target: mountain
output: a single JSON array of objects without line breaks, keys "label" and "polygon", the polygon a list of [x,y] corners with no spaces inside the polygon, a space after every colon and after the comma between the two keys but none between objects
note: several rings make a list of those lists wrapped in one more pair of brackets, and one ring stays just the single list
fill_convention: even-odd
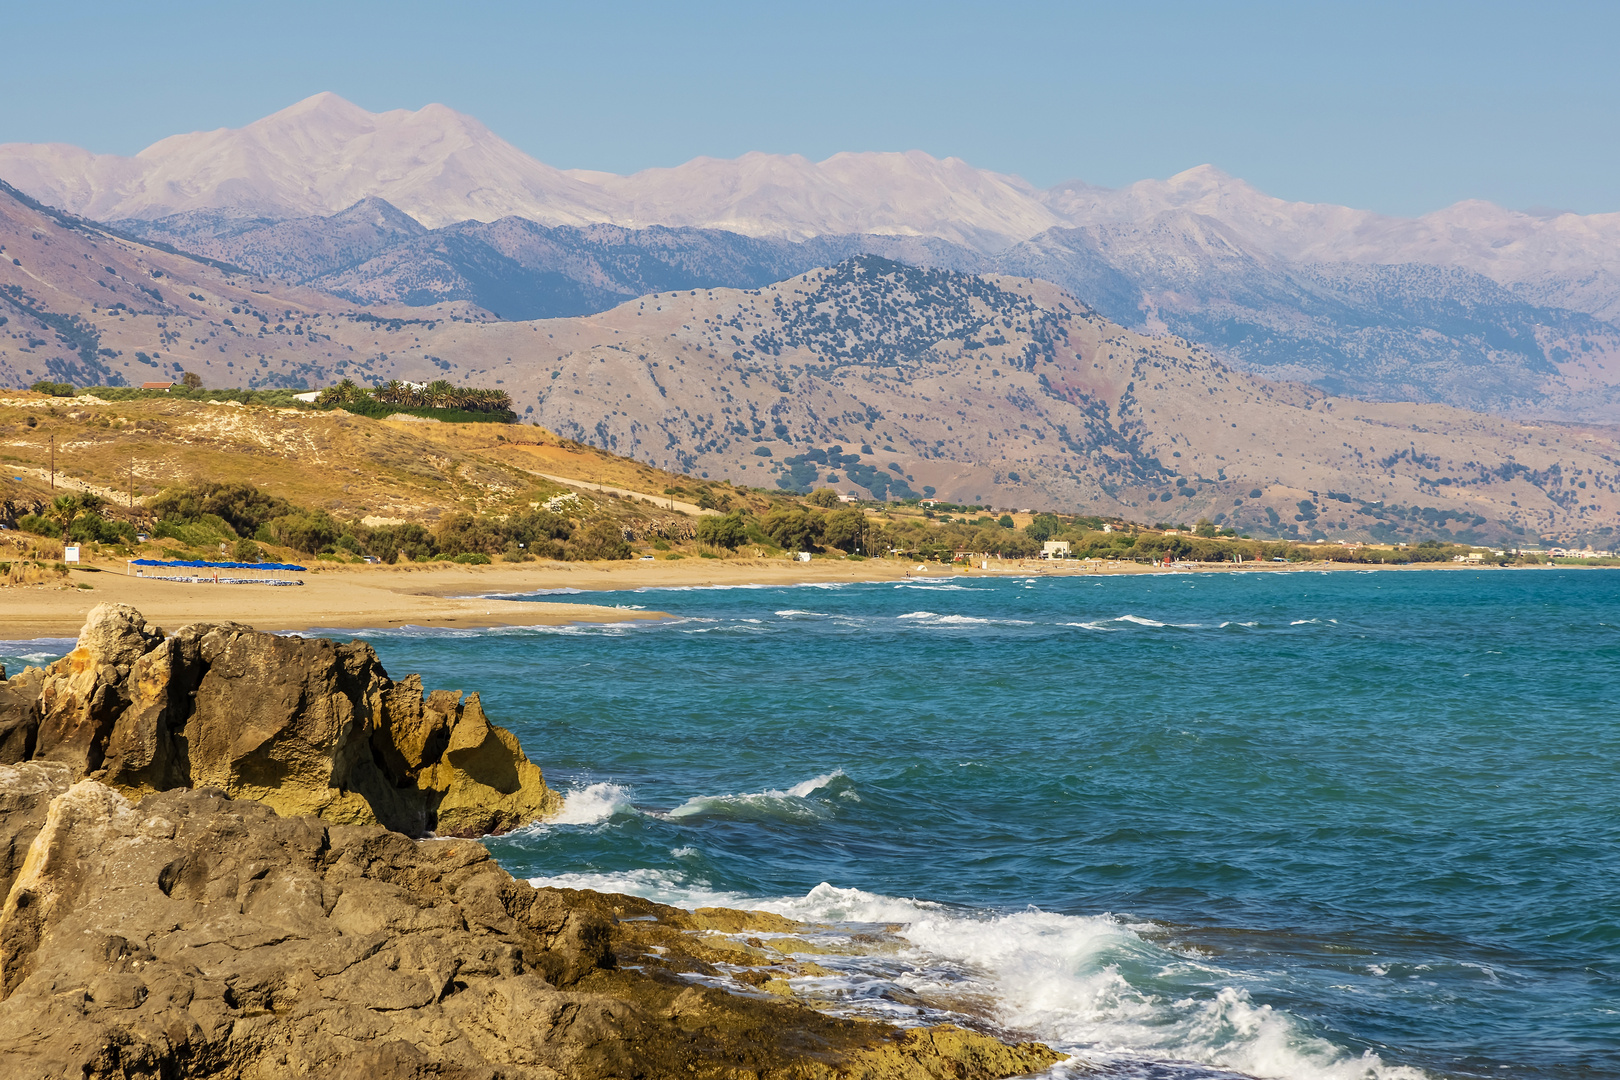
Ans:
[{"label": "mountain", "polygon": [[858,234],[938,237],[977,251],[994,252],[1052,229],[1129,225],[1150,229],[1167,214],[1205,219],[1222,225],[1237,245],[1257,255],[1300,263],[1431,264],[1464,269],[1531,292],[1535,301],[1610,318],[1620,315],[1620,214],[1523,213],[1469,200],[1416,219],[1402,219],[1346,207],[1281,200],[1207,165],[1113,190],[1073,181],[1043,190],[1015,177],[920,153],[841,153],[817,163],[795,155],[746,154],[732,161],[706,158],[626,176],[583,170],[559,171],[515,149],[476,120],[443,106],[372,113],[325,92],[244,127],[171,136],[126,159],[57,144],[0,144],[0,176],[41,201],[96,220],[153,219],[199,209],[278,219],[334,215],[367,198],[383,199],[427,227],[516,216],[544,225],[608,224],[718,229],[750,236],[789,238]]},{"label": "mountain", "polygon": [[132,382],[197,371],[209,386],[277,386],[440,378],[507,390],[521,415],[560,434],[664,468],[764,487],[828,484],[890,498],[911,492],[976,503],[1121,513],[1141,521],[1189,521],[1204,515],[1258,534],[1410,539],[1440,534],[1505,540],[1547,535],[1608,539],[1620,512],[1620,442],[1611,428],[1521,421],[1431,405],[1366,403],[1232,370],[1187,340],[1128,331],[1047,281],[919,268],[867,255],[756,288],[659,291],[586,317],[498,321],[465,304],[362,308],[329,295],[147,245],[0,192],[0,382],[14,386],[45,377]]},{"label": "mountain", "polygon": [[853,234],[790,241],[708,229],[609,226],[544,226],[520,217],[427,229],[376,197],[331,217],[268,221],[201,210],[119,225],[137,235],[367,303],[429,304],[460,299],[518,319],[590,314],[651,292],[710,287],[754,288],[861,254],[877,254],[918,266],[1043,278],[1060,285],[1124,327],[1148,333],[1168,332],[1208,346],[1229,363],[1334,392],[1373,399],[1438,401],[1470,408],[1570,419],[1620,421],[1620,329],[1590,315],[1536,302],[1473,271],[1422,264],[1301,263],[1255,252],[1220,221],[1181,210],[1164,210],[1151,227],[1121,223],[1052,229],[991,255],[938,238]]},{"label": "mountain", "polygon": [[627,176],[552,168],[514,149],[476,121],[439,105],[374,114],[323,93],[244,128],[170,137],[127,159],[62,146],[0,145],[0,172],[33,197],[127,232],[363,303],[421,305],[463,300],[512,319],[589,314],[654,291],[717,287],[754,288],[859,254],[880,254],[918,266],[1041,277],[1062,286],[1126,328],[1196,340],[1234,366],[1369,399],[1431,401],[1527,416],[1620,421],[1620,266],[1620,215],[1523,214],[1475,201],[1413,219],[1275,198],[1208,165],[1112,190],[1072,181],[1043,191],[1019,179],[916,153],[838,154],[824,161],[754,153],[729,161],[706,158]]}]

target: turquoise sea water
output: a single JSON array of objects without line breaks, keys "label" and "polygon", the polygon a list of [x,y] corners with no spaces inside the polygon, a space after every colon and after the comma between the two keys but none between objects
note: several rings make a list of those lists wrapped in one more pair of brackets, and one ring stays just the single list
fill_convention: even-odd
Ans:
[{"label": "turquoise sea water", "polygon": [[392,674],[421,671],[429,687],[480,689],[491,717],[511,727],[569,800],[561,821],[490,841],[503,865],[529,879],[640,893],[672,903],[759,906],[833,924],[829,938],[873,946],[819,961],[833,973],[794,984],[828,1006],[914,1022],[952,1018],[1040,1038],[1120,1076],[1620,1077],[1620,725],[1620,574],[1575,571],[1194,574],[593,593],[591,601],[671,611],[675,622],[526,630],[366,633]]}]

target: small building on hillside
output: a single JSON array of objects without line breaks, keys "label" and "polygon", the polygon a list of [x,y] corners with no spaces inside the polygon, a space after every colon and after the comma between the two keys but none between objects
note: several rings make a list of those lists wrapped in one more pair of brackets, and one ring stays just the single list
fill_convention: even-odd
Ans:
[{"label": "small building on hillside", "polygon": [[160,390],[167,391],[173,388],[176,384],[171,381],[150,381],[141,383],[140,388],[144,390]]}]

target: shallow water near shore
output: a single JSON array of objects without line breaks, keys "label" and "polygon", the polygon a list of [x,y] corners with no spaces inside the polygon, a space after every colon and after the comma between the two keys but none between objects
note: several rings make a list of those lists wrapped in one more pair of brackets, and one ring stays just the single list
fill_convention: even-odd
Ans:
[{"label": "shallow water near shore", "polygon": [[671,611],[672,622],[472,631],[368,632],[390,673],[421,671],[429,688],[479,689],[491,718],[512,728],[568,801],[559,820],[489,842],[505,867],[540,882],[632,892],[684,906],[760,906],[828,927],[797,945],[826,972],[794,981],[795,992],[826,1007],[916,1023],[952,1018],[1051,1043],[1118,1076],[1620,1076],[1620,736],[1613,713],[1620,672],[1620,575],[1590,572],[1464,573],[1295,573],[892,582],[788,588],[669,589],[600,594],[593,601]]}]

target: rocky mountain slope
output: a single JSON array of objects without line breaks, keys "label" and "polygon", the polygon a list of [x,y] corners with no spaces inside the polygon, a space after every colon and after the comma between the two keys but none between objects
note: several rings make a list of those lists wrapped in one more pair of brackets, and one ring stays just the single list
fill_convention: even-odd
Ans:
[{"label": "rocky mountain slope", "polygon": [[1214,219],[1174,210],[1147,229],[1129,223],[1053,229],[992,255],[938,238],[865,235],[822,236],[796,242],[715,230],[541,225],[516,217],[489,223],[467,221],[430,231],[382,200],[370,199],[331,217],[275,221],[199,211],[120,225],[131,233],[369,304],[422,305],[463,300],[515,319],[590,314],[648,292],[711,287],[754,288],[859,254],[879,254],[919,266],[1038,277],[1061,285],[1122,326],[1149,333],[1171,333],[1204,344],[1228,363],[1339,393],[1375,399],[1435,401],[1521,415],[1606,421],[1620,419],[1620,328],[1591,315],[1539,302],[1473,271],[1425,264],[1294,263],[1251,251]]},{"label": "rocky mountain slope", "polygon": [[705,159],[628,176],[554,169],[521,153],[472,119],[440,106],[373,114],[326,93],[242,128],[171,137],[126,160],[55,145],[0,146],[0,173],[35,197],[145,237],[374,306],[465,301],[514,319],[590,314],[653,291],[715,287],[752,288],[865,252],[936,268],[1041,277],[1060,285],[1126,328],[1196,340],[1232,365],[1367,399],[1431,401],[1534,417],[1614,422],[1620,409],[1620,215],[1527,214],[1472,200],[1413,220],[1274,198],[1207,165],[1111,191],[1072,181],[1043,191],[1020,180],[921,154],[840,154],[818,164],[798,157],[750,154],[731,162]]},{"label": "rocky mountain slope", "polygon": [[318,385],[347,375],[363,381],[444,377],[508,390],[521,418],[660,468],[759,486],[829,484],[877,495],[932,494],[960,501],[1118,513],[1139,520],[1190,521],[1202,515],[1268,535],[1381,536],[1401,521],[1504,540],[1537,534],[1602,536],[1617,523],[1617,445],[1611,429],[1503,419],[1432,405],[1366,403],[1233,371],[1200,346],[1126,330],[1048,282],[917,269],[869,256],[750,290],[696,289],[656,293],[593,316],[520,322],[467,317],[441,307],[381,315],[118,239],[13,202],[0,219],[0,237],[22,265],[0,262],[0,295],[15,319],[0,335],[0,368],[13,383],[94,366],[109,376],[195,369],[211,384]]}]

